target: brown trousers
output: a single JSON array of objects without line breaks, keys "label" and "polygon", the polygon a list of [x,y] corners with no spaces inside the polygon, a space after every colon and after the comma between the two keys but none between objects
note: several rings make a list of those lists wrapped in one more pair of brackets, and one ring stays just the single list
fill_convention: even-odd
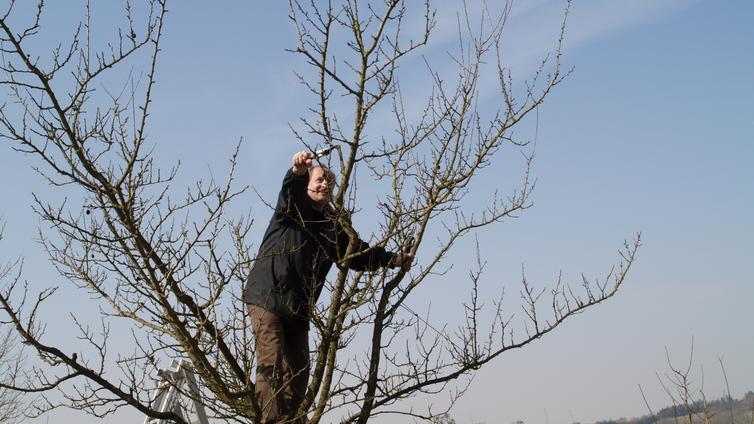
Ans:
[{"label": "brown trousers", "polygon": [[295,422],[300,423],[306,422],[306,417],[297,417],[296,414],[305,396],[309,373],[309,359],[308,326],[306,322],[293,322],[286,320],[271,312],[255,305],[246,304],[251,320],[253,333],[256,339],[256,394],[262,414],[262,423],[266,424]]}]

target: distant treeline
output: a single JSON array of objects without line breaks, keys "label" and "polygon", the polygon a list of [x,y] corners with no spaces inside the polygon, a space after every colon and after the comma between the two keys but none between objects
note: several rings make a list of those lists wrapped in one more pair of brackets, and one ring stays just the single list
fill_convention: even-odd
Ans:
[{"label": "distant treeline", "polygon": [[[699,400],[688,406],[681,404],[671,405],[654,412],[654,417],[650,414],[637,418],[631,419],[621,418],[617,420],[609,420],[599,421],[594,424],[653,424],[658,423],[664,420],[671,419],[674,423],[676,418],[687,418],[690,412],[697,417],[701,417],[705,416],[705,411],[710,416],[715,418],[713,422],[726,423],[730,423],[732,419],[743,424],[747,424],[752,421],[741,422],[738,417],[749,416],[754,412],[754,392],[748,391],[742,399],[736,400],[729,396],[725,396],[719,399],[703,402],[705,401]],[[686,419],[679,422],[688,422]]]}]

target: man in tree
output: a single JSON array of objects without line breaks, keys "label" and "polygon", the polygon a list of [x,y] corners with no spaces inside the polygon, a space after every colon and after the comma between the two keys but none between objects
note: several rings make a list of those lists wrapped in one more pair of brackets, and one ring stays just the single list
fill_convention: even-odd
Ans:
[{"label": "man in tree", "polygon": [[296,413],[305,395],[309,372],[309,350],[308,341],[309,319],[330,268],[337,261],[353,270],[373,271],[383,267],[400,267],[407,271],[412,267],[413,255],[409,253],[395,254],[377,246],[372,247],[356,237],[349,251],[349,237],[343,226],[336,221],[336,214],[329,203],[335,176],[328,168],[321,165],[313,166],[314,154],[303,151],[293,155],[291,168],[285,175],[274,212],[265,234],[254,265],[247,279],[244,297],[252,323],[252,330],[256,338],[256,352],[257,370],[256,389],[263,423],[273,423],[296,419]]}]

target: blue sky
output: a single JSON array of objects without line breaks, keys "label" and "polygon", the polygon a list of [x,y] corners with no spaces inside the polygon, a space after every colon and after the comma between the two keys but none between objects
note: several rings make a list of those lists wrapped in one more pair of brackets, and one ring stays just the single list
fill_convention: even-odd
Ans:
[{"label": "blue sky", "polygon": [[[687,360],[693,336],[695,368],[710,399],[722,395],[724,384],[717,358],[723,358],[734,397],[754,388],[754,332],[754,272],[752,268],[754,221],[754,2],[657,0],[615,1],[575,0],[568,20],[563,63],[576,71],[552,93],[538,113],[535,205],[521,217],[479,235],[479,244],[492,264],[481,291],[492,297],[503,285],[515,304],[522,264],[535,285],[552,284],[560,270],[569,281],[606,274],[624,240],[641,230],[644,244],[627,284],[616,298],[568,322],[559,330],[523,350],[506,355],[478,374],[452,414],[459,423],[504,423],[520,419],[530,423],[588,422],[647,413],[637,386],[641,384],[656,409],[669,403],[654,375],[666,371],[665,346],[679,364]],[[224,174],[226,159],[239,139],[244,138],[239,182],[252,185],[268,200],[276,194],[279,176],[297,149],[287,125],[296,123],[310,101],[292,71],[303,67],[299,58],[283,50],[295,43],[284,2],[260,6],[232,0],[219,5],[187,0],[170,5],[149,133],[159,160],[167,166],[180,159],[184,167],[178,181]],[[31,192],[57,200],[68,193],[55,192],[30,170],[31,161],[0,144],[0,176],[6,183],[0,213],[8,223],[0,251],[3,257],[25,256],[27,280],[37,289],[60,283],[34,240],[38,222],[30,212]],[[562,1],[516,1],[506,33],[506,54],[516,76],[525,77],[556,39],[563,7]],[[426,302],[415,301],[415,308],[436,311],[461,311],[457,299],[466,297],[465,274],[472,260],[463,245],[454,254],[455,271],[424,288]],[[448,66],[446,52],[455,47],[456,1],[437,2],[439,27],[424,54],[441,70]],[[79,10],[57,1],[48,15],[48,43],[74,19]],[[502,162],[485,173],[475,193],[477,199],[509,183]],[[252,192],[237,206],[239,215],[250,209],[257,221],[256,234],[259,239],[269,213]],[[51,317],[91,304],[62,289],[60,310],[48,311]],[[403,69],[408,81],[425,71],[417,58]],[[518,130],[523,138],[534,136],[532,120]],[[355,220],[368,232],[370,216],[362,212]],[[95,1],[95,11],[110,16],[109,4]],[[109,422],[130,422],[139,416],[125,413]],[[494,106],[493,96],[483,96],[484,105]],[[105,17],[100,28],[105,34],[110,21]],[[72,415],[62,410],[51,421]]]}]

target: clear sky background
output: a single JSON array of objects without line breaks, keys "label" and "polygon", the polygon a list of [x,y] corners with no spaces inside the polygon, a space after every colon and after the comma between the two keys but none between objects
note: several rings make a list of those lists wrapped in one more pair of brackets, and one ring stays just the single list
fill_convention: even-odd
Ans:
[{"label": "clear sky background", "polygon": [[[746,0],[575,0],[568,21],[563,61],[566,67],[575,66],[574,74],[556,88],[539,111],[534,206],[520,217],[479,235],[479,243],[491,264],[481,292],[492,297],[503,286],[515,304],[522,264],[534,285],[551,285],[561,270],[568,281],[607,274],[623,241],[641,230],[643,245],[629,279],[617,297],[573,319],[558,330],[522,350],[510,352],[476,374],[468,392],[451,413],[458,423],[506,423],[520,419],[528,423],[561,423],[637,416],[647,413],[637,385],[642,385],[654,409],[670,404],[654,374],[666,372],[665,347],[677,364],[686,364],[694,339],[694,372],[709,399],[724,395],[724,382],[718,359],[723,359],[734,398],[754,389],[754,40],[754,2]],[[244,138],[239,183],[252,185],[265,199],[274,198],[292,153],[300,149],[289,132],[311,101],[292,71],[304,68],[300,58],[284,51],[295,42],[285,2],[204,2],[187,0],[170,3],[149,131],[159,162],[166,166],[181,160],[180,182],[226,173],[227,158],[240,138]],[[57,277],[34,239],[39,223],[31,211],[31,192],[52,200],[76,194],[55,192],[29,168],[34,162],[0,144],[0,174],[3,196],[0,214],[8,224],[0,250],[1,258],[25,257],[25,276],[33,289],[66,284]],[[506,57],[516,76],[525,77],[548,50],[554,48],[563,8],[561,1],[521,0],[515,2],[506,35]],[[454,272],[424,288],[416,309],[451,312],[448,324],[457,325],[462,310],[458,299],[467,299],[466,271],[473,259],[463,245],[453,253]],[[459,1],[436,2],[439,22],[434,40],[423,52],[440,69],[451,66],[445,53],[455,48],[455,22]],[[50,3],[40,55],[67,33],[83,9],[61,1]],[[64,288],[48,317],[63,317],[71,310],[96,312],[92,302]],[[250,210],[257,223],[254,239],[259,240],[270,213],[252,191],[237,206],[237,217]],[[475,189],[479,197],[510,184],[503,169],[491,167]],[[109,2],[93,2],[103,36],[115,25],[107,17],[118,13]],[[421,80],[424,70],[418,57],[401,68],[406,81]],[[98,422],[62,410],[52,415],[49,422]],[[50,338],[71,338],[70,327],[57,321]],[[142,422],[137,413],[122,413],[107,422]],[[369,231],[369,214],[363,211],[355,219],[362,232]],[[523,138],[535,137],[531,120],[516,133]],[[392,134],[392,128],[371,128],[374,137]],[[482,96],[484,107],[495,107],[493,96]],[[435,313],[432,318],[442,323],[446,314]]]}]

